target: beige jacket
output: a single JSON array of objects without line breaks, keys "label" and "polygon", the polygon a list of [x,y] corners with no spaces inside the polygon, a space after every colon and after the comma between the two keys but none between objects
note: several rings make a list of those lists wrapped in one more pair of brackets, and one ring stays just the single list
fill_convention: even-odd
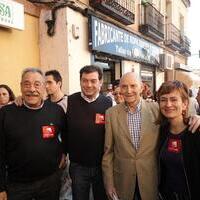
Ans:
[{"label": "beige jacket", "polygon": [[121,200],[133,200],[134,193],[135,187],[136,176],[137,174],[140,193],[143,200],[156,200],[157,192],[157,151],[159,131],[159,126],[154,123],[157,118],[158,114],[158,107],[157,103],[153,102],[146,102],[142,99],[142,121],[141,132],[140,147],[137,153],[133,145],[128,127],[127,116],[127,110],[124,104],[120,104],[113,107],[107,110],[106,117],[105,151],[103,158],[102,164],[103,174],[105,186],[110,185],[115,187],[118,195]]}]

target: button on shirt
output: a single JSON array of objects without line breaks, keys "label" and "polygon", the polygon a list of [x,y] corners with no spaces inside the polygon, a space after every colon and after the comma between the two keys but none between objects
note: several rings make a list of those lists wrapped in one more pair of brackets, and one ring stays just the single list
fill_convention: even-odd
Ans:
[{"label": "button on shirt", "polygon": [[141,100],[138,105],[137,104],[136,108],[134,112],[130,112],[132,111],[128,110],[128,126],[130,133],[132,141],[133,144],[136,150],[138,150],[140,145],[141,126]]}]

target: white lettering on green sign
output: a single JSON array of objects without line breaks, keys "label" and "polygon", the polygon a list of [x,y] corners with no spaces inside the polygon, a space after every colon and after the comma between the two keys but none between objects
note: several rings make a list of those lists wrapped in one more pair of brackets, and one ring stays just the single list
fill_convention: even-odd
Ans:
[{"label": "white lettering on green sign", "polygon": [[10,6],[2,3],[0,3],[0,16],[5,17],[11,18],[11,10]]}]

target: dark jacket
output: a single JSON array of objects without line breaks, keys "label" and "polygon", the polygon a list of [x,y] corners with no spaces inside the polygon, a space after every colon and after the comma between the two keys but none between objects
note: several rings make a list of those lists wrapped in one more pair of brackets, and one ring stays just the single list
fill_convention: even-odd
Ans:
[{"label": "dark jacket", "polygon": [[[191,200],[196,200],[200,198],[200,187],[199,189],[200,181],[200,134],[199,130],[194,133],[191,133],[187,128],[182,138],[181,137],[183,152],[183,161],[184,167],[186,174],[186,178],[188,185],[189,192],[191,197]],[[167,136],[169,132],[169,124],[165,123],[165,125],[161,125],[160,130],[159,159],[159,164],[160,162],[160,154],[162,147],[164,144],[167,138]],[[159,167],[159,176],[161,177],[163,172],[162,171],[161,167]]]},{"label": "dark jacket", "polygon": [[89,103],[82,98],[80,92],[72,94],[68,97],[67,120],[67,144],[70,161],[74,162],[87,167],[101,166],[102,159],[104,146],[105,128],[105,112],[108,108],[112,106],[112,102],[107,98],[103,95],[99,95],[99,97],[93,102]]},{"label": "dark jacket", "polygon": [[4,106],[0,111],[0,192],[5,190],[6,182],[6,174],[9,182],[14,183],[25,183],[40,180],[52,174],[59,169],[59,164],[63,153],[62,144],[59,139],[60,133],[64,143],[65,143],[66,127],[65,114],[62,108],[56,104],[45,101],[43,106],[39,109],[35,110],[30,109],[24,106],[18,107],[14,104]]}]

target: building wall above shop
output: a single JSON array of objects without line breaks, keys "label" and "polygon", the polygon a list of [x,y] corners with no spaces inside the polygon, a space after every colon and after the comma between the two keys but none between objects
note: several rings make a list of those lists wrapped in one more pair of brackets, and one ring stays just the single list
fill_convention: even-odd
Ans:
[{"label": "building wall above shop", "polygon": [[16,95],[20,95],[20,82],[22,70],[27,67],[33,66],[34,67],[40,67],[39,50],[39,41],[38,37],[39,33],[39,21],[37,17],[32,16],[25,14],[25,30],[21,31],[13,29],[0,28],[0,45],[1,43],[0,53],[1,57],[0,62],[1,71],[0,78],[0,83],[9,85],[13,90]]},{"label": "building wall above shop", "polygon": [[122,60],[122,75],[128,72],[135,72],[140,78],[140,64],[132,61],[128,61],[124,60],[123,62]]},{"label": "building wall above shop", "polygon": [[88,42],[88,18],[85,17],[81,14],[69,8],[66,8],[66,13],[67,19],[66,17],[67,31],[67,47],[68,51],[67,58],[68,72],[69,90],[69,94],[79,91],[80,91],[79,71],[83,66],[91,64],[91,52],[89,51]]},{"label": "building wall above shop", "polygon": [[33,16],[38,17],[40,16],[40,7],[35,5],[34,4],[29,2],[26,0],[13,0],[20,3],[24,5],[24,9],[25,13]]},{"label": "building wall above shop", "polygon": [[62,75],[63,79],[63,84],[62,88],[65,93],[68,93],[69,86],[68,77],[68,71],[67,67],[68,61],[67,36],[68,38],[67,32],[66,17],[66,13],[65,9],[62,9],[57,12],[57,19],[55,29],[55,35],[52,37],[48,36],[47,31],[47,27],[45,21],[51,18],[51,14],[49,10],[42,9],[40,19],[40,52],[41,66],[44,72],[45,71],[55,69],[59,71]]}]

